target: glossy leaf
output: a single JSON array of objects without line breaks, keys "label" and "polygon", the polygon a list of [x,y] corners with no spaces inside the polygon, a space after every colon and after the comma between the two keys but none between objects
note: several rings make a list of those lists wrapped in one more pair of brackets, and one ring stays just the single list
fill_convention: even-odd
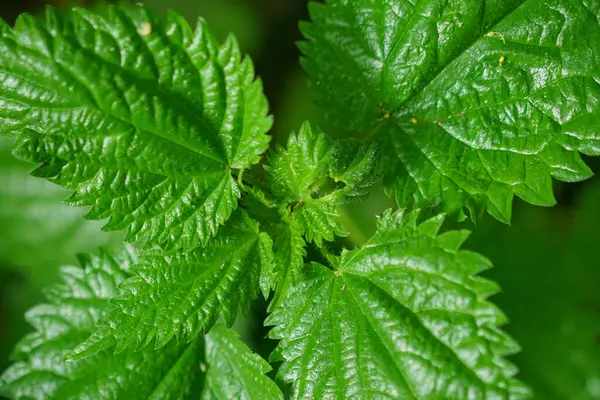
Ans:
[{"label": "glossy leaf", "polygon": [[116,398],[139,399],[183,399],[190,390],[192,382],[200,372],[196,341],[181,346],[173,343],[159,350],[146,349],[140,352],[129,351],[117,355],[107,352],[103,352],[87,359],[67,362],[63,359],[70,349],[92,332],[98,319],[110,309],[109,299],[118,293],[117,286],[129,276],[129,267],[135,259],[128,252],[116,258],[102,251],[99,255],[81,257],[82,267],[64,267],[61,273],[64,283],[50,288],[47,294],[50,303],[37,306],[28,312],[27,318],[36,331],[24,337],[17,346],[13,355],[15,361],[0,377],[0,392],[12,399],[101,399]]},{"label": "glossy leaf", "polygon": [[233,399],[256,400],[283,400],[283,395],[277,385],[270,379],[265,374],[272,369],[268,363],[259,356],[255,354],[241,341],[236,333],[222,325],[216,325],[206,337],[206,361],[208,365],[205,388],[202,398],[206,400],[228,400]]},{"label": "glossy leaf", "polygon": [[595,1],[579,0],[494,0],[481,2],[466,0],[327,0],[324,4],[310,3],[311,23],[301,26],[306,39],[300,46],[306,57],[302,64],[311,76],[320,102],[332,118],[348,129],[368,132],[378,139],[386,151],[386,182],[390,194],[401,207],[434,208],[461,215],[466,207],[475,216],[482,207],[501,221],[510,222],[513,195],[532,203],[545,206],[554,204],[551,177],[566,181],[577,181],[591,177],[591,171],[580,158],[579,152],[589,155],[600,155],[598,144],[600,109],[600,7]]},{"label": "glossy leaf", "polygon": [[490,267],[489,262],[478,254],[458,250],[468,234],[464,231],[451,231],[437,236],[443,218],[436,217],[417,225],[418,213],[400,214],[388,212],[381,218],[377,233],[363,248],[343,253],[340,259],[334,262],[331,270],[319,264],[313,264],[312,275],[294,289],[280,307],[276,308],[268,319],[266,324],[275,325],[270,336],[282,340],[271,358],[284,361],[279,371],[280,376],[294,384],[293,398],[349,398],[356,396],[369,398],[412,399],[435,398],[454,399],[477,398],[527,398],[528,390],[514,378],[516,369],[502,357],[518,350],[517,344],[497,327],[505,322],[503,314],[485,298],[498,291],[496,284],[473,275]]},{"label": "glossy leaf", "polygon": [[222,313],[228,325],[232,325],[239,312],[245,312],[259,291],[259,279],[262,265],[273,261],[271,241],[265,233],[259,233],[257,224],[242,212],[238,212],[211,242],[205,247],[199,247],[187,253],[165,254],[160,251],[146,253],[141,264],[133,268],[134,276],[121,285],[122,293],[113,300],[114,308],[100,321],[98,330],[68,356],[77,359],[114,346],[115,352],[119,353],[129,348],[140,351],[154,341],[154,349],[162,348],[174,339],[179,342],[190,342],[203,331],[207,332]]},{"label": "glossy leaf", "polygon": [[231,173],[256,163],[268,146],[271,121],[260,81],[255,80],[251,60],[242,57],[233,36],[220,47],[202,19],[193,30],[184,19],[172,12],[164,22],[149,14],[141,7],[108,6],[102,15],[77,8],[63,15],[49,8],[43,21],[24,14],[12,29],[0,22],[0,132],[18,137],[15,155],[41,164],[34,174],[54,181],[74,191],[70,204],[92,206],[87,218],[108,220],[105,230],[128,229],[127,240],[134,241],[147,236],[147,246],[157,245],[167,248],[193,248],[200,242],[205,244],[236,208],[240,191]]}]

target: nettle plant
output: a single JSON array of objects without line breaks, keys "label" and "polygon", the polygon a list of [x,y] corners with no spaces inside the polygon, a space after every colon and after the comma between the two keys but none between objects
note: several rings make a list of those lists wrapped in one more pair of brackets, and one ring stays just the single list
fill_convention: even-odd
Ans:
[{"label": "nettle plant", "polygon": [[[486,212],[508,224],[514,195],[536,205],[553,206],[552,178],[577,182],[592,176],[579,154],[600,155],[600,3],[596,0],[332,0],[309,4],[311,22],[302,24],[302,64],[310,77],[320,105],[346,135],[335,140],[308,122],[291,135],[286,147],[269,150],[272,117],[250,59],[242,56],[233,36],[220,45],[201,19],[194,28],[174,12],[160,20],[141,7],[109,6],[93,12],[77,8],[63,14],[50,8],[42,19],[23,15],[13,27],[0,23],[0,118],[2,133],[15,138],[14,155],[40,165],[32,174],[71,189],[67,204],[90,207],[87,219],[106,220],[105,231],[126,230],[125,242],[143,243],[112,255],[105,251],[80,257],[81,266],[62,269],[63,283],[47,290],[48,303],[33,308],[26,316],[35,329],[16,346],[14,363],[2,374],[2,392],[10,398],[179,399],[202,391],[202,398],[280,400],[288,391],[292,398],[518,399],[532,396],[505,357],[518,351],[518,345],[498,328],[507,320],[487,298],[499,290],[494,283],[476,275],[491,266],[483,256],[459,249],[469,234],[464,230],[439,232],[445,216],[474,219]],[[398,206],[379,215],[377,232],[360,248],[339,250],[331,244],[348,233],[337,208],[343,203],[363,200],[379,181]],[[279,341],[269,360],[277,365],[279,386],[267,374],[272,367],[242,342],[230,327],[261,293],[269,302],[270,337]]]}]

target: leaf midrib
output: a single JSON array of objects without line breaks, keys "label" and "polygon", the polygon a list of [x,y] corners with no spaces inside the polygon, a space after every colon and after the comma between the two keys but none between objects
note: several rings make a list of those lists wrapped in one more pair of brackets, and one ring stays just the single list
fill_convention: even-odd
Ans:
[{"label": "leaf midrib", "polygon": [[405,386],[410,392],[412,396],[412,399],[418,399],[417,394],[412,380],[409,380],[404,369],[400,366],[397,359],[396,359],[375,327],[375,325],[368,314],[363,309],[362,304],[358,300],[357,296],[353,292],[351,286],[344,280],[346,287],[346,291],[351,294],[355,304],[357,305],[357,308],[361,313],[363,317],[372,331],[376,333],[376,338],[380,344],[386,351],[390,359],[394,360],[394,365],[397,372],[403,377]]},{"label": "leaf midrib", "polygon": [[[140,88],[150,87],[155,90],[157,97],[164,98],[169,102],[164,104],[169,104],[171,109],[176,108],[180,108],[184,110],[184,115],[190,117],[190,121],[196,121],[211,134],[206,136],[207,142],[212,142],[219,143],[221,146],[216,146],[215,150],[221,150],[222,143],[218,140],[218,136],[212,127],[192,109],[184,102],[177,99],[174,95],[157,83],[155,86],[151,82],[144,79],[140,79],[131,71],[116,65],[105,60],[100,57],[96,53],[82,49],[94,58],[102,61],[106,65],[123,73],[133,82],[137,82]],[[139,131],[147,132],[179,146],[194,153],[210,159],[218,163],[223,163],[225,159],[215,157],[211,151],[204,151],[200,148],[191,145],[183,140],[179,140],[178,136],[164,134],[158,130],[149,130],[143,129],[135,125],[133,121],[128,121],[102,109],[100,103],[87,83],[76,75],[61,62],[54,59],[52,61],[87,90],[89,94],[95,103],[91,106],[99,111],[133,127]],[[152,93],[152,90],[148,92],[144,91],[146,93]],[[132,106],[127,102],[128,107]],[[171,107],[175,105],[178,107]]]},{"label": "leaf midrib", "polygon": [[[55,65],[70,76],[83,88],[84,87],[95,104],[88,104],[87,106],[101,113],[143,132],[147,132],[218,163],[223,163],[227,161],[223,158],[217,158],[210,151],[204,152],[200,149],[192,146],[174,136],[165,135],[157,130],[152,131],[140,128],[131,121],[125,120],[103,109],[100,104],[94,93],[86,83],[75,74],[62,62],[53,57],[52,58],[34,49],[24,46],[15,39],[13,41],[14,46],[35,54],[35,56]],[[185,115],[191,118],[190,121],[195,121],[206,128],[206,131],[211,133],[214,138],[213,140],[209,135],[206,142],[214,142],[215,145],[219,144],[214,150],[222,150],[223,144],[219,141],[218,136],[214,129],[196,112],[183,102],[178,99],[158,84],[154,85],[148,82],[144,79],[140,79],[130,70],[122,67],[106,60],[88,49],[81,47],[76,47],[88,55],[95,59],[100,63],[114,70],[115,69],[124,74],[131,80],[143,84],[139,87],[152,87],[161,97],[163,96],[168,100],[168,104],[175,104],[185,110]],[[10,75],[15,75],[21,80],[29,82],[33,86],[38,86],[44,88],[49,91],[56,91],[56,89],[42,85],[37,81],[30,79],[21,73],[5,69],[1,69],[1,71]],[[189,56],[186,50],[181,49],[185,54]],[[0,40],[8,38],[6,37],[0,37]],[[47,109],[54,109],[51,107],[44,107]],[[53,40],[57,38],[52,36]]]},{"label": "leaf midrib", "polygon": [[[203,296],[204,300],[201,305],[194,307],[198,310],[202,309],[204,305],[212,295],[222,287],[222,284],[227,278],[231,269],[239,258],[241,254],[250,252],[249,248],[253,247],[258,242],[258,236],[252,239],[247,241],[243,244],[238,244],[239,247],[233,253],[230,259],[223,265],[226,265],[220,277],[213,287]],[[189,293],[195,289],[195,284],[199,281],[201,281],[204,276],[212,272],[216,269],[220,269],[221,265],[218,263],[214,264],[204,264],[209,267],[207,268],[194,278],[192,282],[190,282],[190,289],[186,298],[190,298]],[[190,264],[196,265],[201,263],[195,262],[190,262]],[[164,302],[168,302],[170,299],[165,298]]]},{"label": "leaf midrib", "polygon": [[[385,289],[367,277],[361,275],[349,274],[366,280],[386,294],[391,300],[402,305],[403,310],[404,309],[417,320],[422,328],[426,330],[437,343],[449,351],[464,369],[466,371],[479,382],[482,384],[485,392],[489,388],[489,384],[480,378],[478,374],[469,367],[458,355],[454,350],[439,339],[421,320],[418,315],[407,306],[399,302]],[[364,310],[362,302],[360,302],[358,297],[354,294],[351,285],[347,283],[347,291],[352,294],[354,300],[364,317],[372,328],[374,332],[379,332],[375,328],[376,324],[371,320],[371,316],[367,310]],[[404,370],[398,366],[398,370],[405,378],[408,388],[409,386],[415,395],[416,393],[413,389],[406,376]],[[391,358],[395,359],[385,343],[383,338],[378,333],[377,337],[388,352]]]}]

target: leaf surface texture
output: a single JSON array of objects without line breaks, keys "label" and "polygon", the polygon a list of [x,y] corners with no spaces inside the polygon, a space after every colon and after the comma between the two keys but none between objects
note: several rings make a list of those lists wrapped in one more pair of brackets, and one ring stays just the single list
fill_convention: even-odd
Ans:
[{"label": "leaf surface texture", "polygon": [[328,0],[324,3],[310,3],[311,22],[301,26],[307,40],[301,44],[304,68],[312,77],[319,100],[333,119],[346,129],[373,134],[386,151],[386,187],[400,207],[433,208],[462,215],[465,208],[475,217],[483,208],[503,222],[510,222],[514,195],[534,204],[547,206],[555,204],[550,177],[570,182],[589,178],[591,173],[578,154],[598,155],[600,108],[600,3],[587,0]]},{"label": "leaf surface texture", "polygon": [[502,357],[518,350],[517,344],[497,327],[505,322],[503,314],[485,299],[499,290],[494,283],[473,275],[490,267],[489,261],[475,253],[457,250],[468,235],[465,231],[451,231],[437,236],[442,220],[439,216],[417,225],[417,213],[402,214],[387,212],[381,219],[377,233],[363,248],[343,253],[331,270],[320,264],[313,264],[312,276],[295,287],[280,307],[276,308],[267,320],[267,325],[275,325],[270,336],[282,340],[272,357],[273,361],[284,361],[279,371],[281,377],[293,383],[293,398],[350,398],[355,396],[371,398],[410,399],[437,398],[453,399],[478,398],[527,398],[528,390],[513,377],[517,369]]},{"label": "leaf surface texture", "polygon": [[19,137],[14,152],[19,157],[41,164],[34,174],[54,181],[74,191],[68,203],[92,207],[86,216],[91,219],[108,219],[105,230],[128,229],[127,240],[134,241],[146,237],[148,248],[157,245],[167,248],[193,248],[199,242],[206,243],[237,207],[240,191],[232,175],[233,171],[245,169],[257,161],[268,146],[271,121],[260,81],[255,79],[252,61],[241,56],[237,43],[232,36],[220,47],[202,19],[193,30],[181,16],[171,12],[163,22],[139,7],[108,7],[100,14],[77,8],[63,15],[49,8],[43,21],[24,14],[13,28],[0,24],[0,132]]},{"label": "leaf surface texture", "polygon": [[197,341],[181,345],[173,343],[159,350],[147,349],[140,352],[127,351],[117,355],[104,351],[84,360],[65,362],[64,357],[71,349],[92,332],[98,319],[110,309],[110,299],[118,293],[117,286],[129,276],[129,268],[135,259],[129,251],[115,258],[104,251],[97,255],[81,257],[82,267],[64,267],[61,273],[63,283],[52,287],[47,292],[49,303],[36,306],[27,313],[27,319],[36,330],[20,340],[13,354],[14,362],[0,377],[0,390],[2,394],[14,399],[103,399],[107,398],[184,399],[199,371],[199,361]]},{"label": "leaf surface texture", "polygon": [[207,332],[222,314],[230,327],[240,312],[246,312],[252,299],[256,298],[259,291],[259,280],[263,264],[272,262],[273,258],[270,238],[258,230],[258,224],[250,219],[244,212],[239,211],[206,247],[199,247],[187,253],[166,254],[161,251],[152,251],[142,255],[142,262],[133,268],[134,276],[121,285],[121,294],[111,301],[115,306],[99,323],[99,328],[83,343],[75,348],[70,357],[80,358],[111,347],[118,353],[129,348],[140,350],[153,343],[155,348],[162,348],[175,338],[177,342],[189,342],[203,332]]}]

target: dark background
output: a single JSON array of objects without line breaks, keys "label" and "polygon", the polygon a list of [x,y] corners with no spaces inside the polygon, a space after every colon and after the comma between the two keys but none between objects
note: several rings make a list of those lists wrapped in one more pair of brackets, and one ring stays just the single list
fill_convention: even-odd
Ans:
[{"label": "dark background", "polygon": [[[487,216],[477,225],[448,223],[446,227],[459,227],[475,230],[465,247],[484,253],[496,266],[484,275],[499,282],[503,291],[492,299],[507,315],[510,321],[505,329],[518,340],[524,350],[512,359],[522,371],[521,378],[535,389],[539,399],[600,399],[600,185],[596,177],[586,182],[575,184],[555,183],[558,206],[550,209],[538,208],[516,201],[512,227],[506,226]],[[4,140],[0,142],[0,369],[8,363],[10,350],[21,336],[30,330],[22,317],[26,309],[42,300],[41,288],[56,281],[59,266],[75,262],[74,253],[91,251],[100,245],[110,248],[119,245],[120,235],[99,232],[101,224],[82,220],[83,210],[70,209],[59,201],[67,195],[62,189],[27,175],[31,167],[15,160],[9,154],[9,142]],[[299,54],[294,42],[301,39],[297,26],[299,21],[307,19],[306,2],[301,0],[151,0],[144,2],[159,13],[173,8],[193,22],[200,15],[206,18],[221,40],[231,31],[236,35],[243,50],[254,58],[257,73],[262,78],[275,120],[273,131],[274,143],[283,143],[290,131],[297,129],[305,118],[328,127],[319,109],[313,105],[306,78],[298,63]],[[374,215],[390,205],[378,186],[369,199],[362,203],[346,207],[343,212],[352,225],[350,243],[361,243],[374,229]],[[265,315],[265,303],[257,301],[250,316],[235,325],[244,338],[256,351],[266,356],[274,344],[262,339],[266,333],[260,324]],[[0,0],[0,17],[11,23],[23,11],[38,13],[48,3],[63,7],[73,2],[32,0]],[[600,171],[600,159],[585,159],[595,172]],[[91,5],[89,0],[77,4]]]}]

